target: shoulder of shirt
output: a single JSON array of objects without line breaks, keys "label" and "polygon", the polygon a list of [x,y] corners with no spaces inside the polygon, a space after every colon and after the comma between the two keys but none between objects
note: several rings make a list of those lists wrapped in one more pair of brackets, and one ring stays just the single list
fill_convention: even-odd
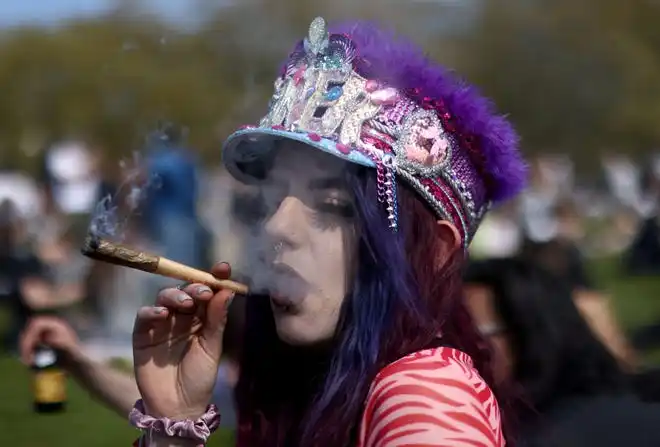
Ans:
[{"label": "shoulder of shirt", "polygon": [[471,357],[467,354],[456,349],[445,347],[437,348],[427,349],[410,354],[388,365],[379,372],[373,381],[371,386],[370,395],[385,387],[398,383],[414,384],[424,386],[417,391],[432,391],[440,389],[446,395],[450,389],[465,394],[464,398],[473,397],[480,400],[486,396],[481,396],[480,391],[491,393],[485,382],[474,367]]},{"label": "shoulder of shirt", "polygon": [[469,445],[498,446],[502,444],[499,409],[492,392],[473,366],[471,358],[460,350],[444,347],[420,351],[401,358],[382,369],[372,383],[367,400],[362,423],[366,446],[388,445],[392,442],[411,442],[415,444],[425,440],[434,440],[429,445],[440,445],[436,441],[458,446]]}]

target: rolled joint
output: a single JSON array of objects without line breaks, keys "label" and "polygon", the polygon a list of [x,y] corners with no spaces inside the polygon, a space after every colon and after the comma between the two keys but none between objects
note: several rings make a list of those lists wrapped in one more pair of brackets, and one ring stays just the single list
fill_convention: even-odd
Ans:
[{"label": "rolled joint", "polygon": [[91,234],[86,237],[85,242],[81,250],[82,254],[92,259],[109,263],[116,265],[128,267],[152,273],[156,272],[159,262],[159,257],[128,247],[124,245],[112,242]]}]

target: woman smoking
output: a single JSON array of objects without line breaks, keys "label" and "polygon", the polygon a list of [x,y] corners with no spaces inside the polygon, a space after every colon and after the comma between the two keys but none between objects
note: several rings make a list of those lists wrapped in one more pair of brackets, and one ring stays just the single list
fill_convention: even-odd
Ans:
[{"label": "woman smoking", "polygon": [[[460,278],[467,246],[489,206],[515,195],[522,187],[526,168],[518,153],[516,135],[507,120],[494,114],[488,101],[425,57],[414,45],[366,23],[346,24],[328,30],[323,19],[317,18],[284,63],[266,116],[255,126],[246,126],[229,137],[223,146],[222,161],[234,177],[259,189],[259,206],[254,232],[258,242],[246,312],[246,329],[236,397],[239,422],[237,446],[504,446],[508,435],[505,396],[492,379],[489,355],[462,302]],[[142,397],[131,414],[131,422],[145,432],[139,443],[152,446],[203,445],[222,417],[209,402],[221,353],[221,337],[232,292],[194,284],[161,292],[154,306],[140,309],[134,331],[135,375]],[[215,275],[226,280],[230,269],[226,264],[215,268]]]}]

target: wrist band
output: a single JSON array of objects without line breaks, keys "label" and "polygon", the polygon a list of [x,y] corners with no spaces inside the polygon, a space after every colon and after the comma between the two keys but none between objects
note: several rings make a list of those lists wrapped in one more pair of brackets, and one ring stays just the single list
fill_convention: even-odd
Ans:
[{"label": "wrist band", "polygon": [[[216,406],[212,404],[208,406],[206,412],[198,419],[194,421],[189,419],[185,420],[176,420],[165,417],[161,418],[156,418],[145,414],[145,407],[141,398],[135,404],[129,415],[129,422],[135,427],[144,431],[149,438],[155,435],[163,437],[177,437],[191,440],[196,442],[198,447],[203,447],[206,443],[209,437],[219,426],[221,418]],[[138,441],[137,445],[143,444]]]}]

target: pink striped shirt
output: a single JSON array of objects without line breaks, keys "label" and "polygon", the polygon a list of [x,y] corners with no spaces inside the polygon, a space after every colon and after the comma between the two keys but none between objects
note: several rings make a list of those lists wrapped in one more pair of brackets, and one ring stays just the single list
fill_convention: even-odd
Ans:
[{"label": "pink striped shirt", "polygon": [[425,350],[406,356],[384,368],[373,381],[367,400],[362,420],[358,447],[504,447],[505,443],[501,428],[499,407],[491,390],[474,367],[471,359],[467,354],[452,348],[441,347]]}]

